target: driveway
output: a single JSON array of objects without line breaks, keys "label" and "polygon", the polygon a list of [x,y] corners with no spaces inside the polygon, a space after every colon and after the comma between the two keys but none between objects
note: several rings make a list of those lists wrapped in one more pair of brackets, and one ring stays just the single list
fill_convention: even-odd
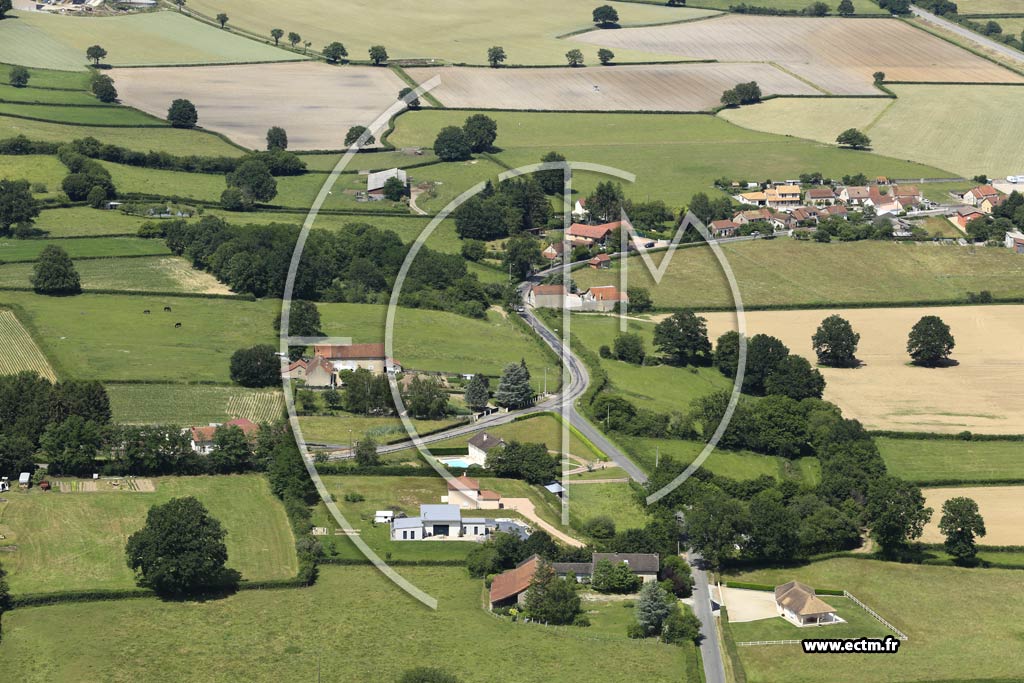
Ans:
[{"label": "driveway", "polygon": [[723,587],[721,589],[721,599],[727,608],[730,622],[746,622],[772,618],[777,616],[776,604],[774,598],[774,592]]},{"label": "driveway", "polygon": [[503,497],[500,502],[504,504],[504,509],[515,511],[532,522],[537,527],[541,528],[551,536],[572,547],[585,547],[584,543],[564,533],[540,517],[536,512],[533,502],[527,498],[505,498]]}]

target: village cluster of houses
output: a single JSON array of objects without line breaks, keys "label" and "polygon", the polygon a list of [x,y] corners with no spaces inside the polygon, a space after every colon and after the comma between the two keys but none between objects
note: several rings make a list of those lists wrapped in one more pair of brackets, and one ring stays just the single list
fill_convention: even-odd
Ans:
[{"label": "village cluster of houses", "polygon": [[290,363],[282,362],[282,377],[297,380],[302,380],[307,388],[329,389],[338,385],[338,372],[365,369],[375,374],[400,373],[402,368],[399,362],[385,355],[383,342],[366,344],[337,345],[327,344],[315,345],[312,359],[300,359]]}]

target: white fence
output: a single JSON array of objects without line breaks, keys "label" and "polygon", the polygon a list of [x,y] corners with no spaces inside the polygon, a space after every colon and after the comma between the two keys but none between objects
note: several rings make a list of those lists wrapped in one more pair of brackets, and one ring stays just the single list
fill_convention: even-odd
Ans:
[{"label": "white fence", "polygon": [[877,620],[896,634],[899,640],[904,641],[908,640],[908,636],[898,629],[853,595],[844,589],[844,595],[858,605]]},{"label": "white fence", "polygon": [[744,646],[779,645],[799,644],[803,641],[800,640],[774,640],[770,641],[750,641],[738,642],[735,644],[739,647]]}]

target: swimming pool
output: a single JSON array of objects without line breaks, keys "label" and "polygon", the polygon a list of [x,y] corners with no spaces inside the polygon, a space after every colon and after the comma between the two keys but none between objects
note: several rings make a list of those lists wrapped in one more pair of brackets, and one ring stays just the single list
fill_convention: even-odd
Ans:
[{"label": "swimming pool", "polygon": [[467,468],[472,464],[460,457],[446,457],[444,458],[437,458],[440,462],[447,466],[455,468]]}]

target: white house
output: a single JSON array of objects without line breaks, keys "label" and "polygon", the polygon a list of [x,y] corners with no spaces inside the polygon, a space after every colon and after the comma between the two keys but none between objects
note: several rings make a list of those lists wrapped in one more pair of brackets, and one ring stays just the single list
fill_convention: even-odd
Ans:
[{"label": "white house", "polygon": [[503,507],[500,494],[490,490],[480,489],[479,480],[463,475],[447,483],[448,495],[441,499],[446,503],[464,509],[499,509]]},{"label": "white house", "polygon": [[[329,361],[336,371],[366,369],[375,374],[396,373],[403,371],[401,365],[396,359],[386,357],[383,343],[365,343],[361,344],[338,345],[326,344],[314,346],[315,356],[320,356]],[[307,367],[307,378],[310,371]]]},{"label": "white house", "polygon": [[524,539],[530,535],[530,528],[517,519],[492,519],[480,517],[470,517],[462,518],[459,506],[452,504],[422,504],[420,508],[420,515],[416,517],[402,518],[394,518],[391,522],[391,539],[396,541],[413,540],[450,540],[483,541],[495,532],[513,533]]},{"label": "white house", "polygon": [[394,518],[394,512],[390,510],[385,510],[381,511],[375,511],[374,523],[386,523],[390,524]]},{"label": "white house", "polygon": [[198,427],[194,426],[184,431],[190,435],[190,445],[193,451],[201,455],[208,455],[214,451],[216,432],[220,427],[239,427],[247,438],[254,439],[259,429],[259,425],[246,418],[237,418],[224,423],[211,423],[206,426]]},{"label": "white house", "polygon": [[473,436],[468,442],[468,455],[466,459],[468,463],[478,465],[482,467],[486,467],[486,459],[488,452],[496,448],[503,448],[505,445],[505,441],[498,437],[493,436],[486,432],[482,432]]},{"label": "white house", "polygon": [[836,609],[817,597],[814,589],[797,581],[791,581],[775,588],[775,599],[778,614],[795,625],[801,627],[823,625],[844,622],[836,613]]}]

